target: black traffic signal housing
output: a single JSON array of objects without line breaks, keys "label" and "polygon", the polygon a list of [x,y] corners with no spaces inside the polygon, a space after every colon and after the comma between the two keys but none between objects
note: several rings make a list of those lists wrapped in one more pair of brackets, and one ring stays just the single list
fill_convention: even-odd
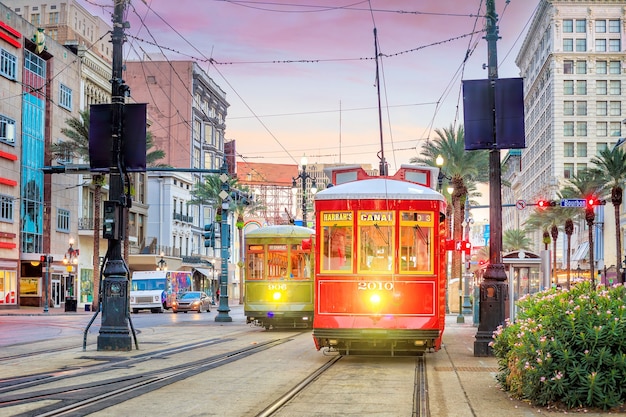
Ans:
[{"label": "black traffic signal housing", "polygon": [[204,235],[205,240],[204,245],[206,247],[210,247],[214,248],[215,246],[215,227],[214,223],[209,223],[211,224],[206,224],[204,227],[205,232]]}]

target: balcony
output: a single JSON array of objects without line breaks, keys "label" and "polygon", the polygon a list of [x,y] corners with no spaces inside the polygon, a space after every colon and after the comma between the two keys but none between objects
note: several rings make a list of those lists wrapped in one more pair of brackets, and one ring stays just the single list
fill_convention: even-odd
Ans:
[{"label": "balcony", "polygon": [[187,223],[193,223],[193,216],[184,215],[180,213],[173,213],[173,220],[179,221]]}]

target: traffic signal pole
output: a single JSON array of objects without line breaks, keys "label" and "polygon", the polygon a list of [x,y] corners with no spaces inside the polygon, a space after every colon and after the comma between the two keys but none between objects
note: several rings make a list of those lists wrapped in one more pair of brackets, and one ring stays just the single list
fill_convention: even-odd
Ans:
[{"label": "traffic signal pole", "polygon": [[97,343],[97,351],[130,351],[132,347],[130,331],[129,302],[129,278],[128,269],[122,256],[122,243],[125,231],[125,213],[129,205],[124,192],[124,179],[125,169],[122,164],[122,150],[124,149],[123,114],[124,99],[128,90],[122,78],[122,45],[124,41],[124,26],[123,17],[127,0],[114,0],[114,6],[112,40],[113,53],[112,70],[112,104],[111,131],[113,140],[110,176],[109,180],[111,200],[105,202],[104,208],[103,237],[108,239],[108,248],[104,267],[101,298],[102,320]]}]

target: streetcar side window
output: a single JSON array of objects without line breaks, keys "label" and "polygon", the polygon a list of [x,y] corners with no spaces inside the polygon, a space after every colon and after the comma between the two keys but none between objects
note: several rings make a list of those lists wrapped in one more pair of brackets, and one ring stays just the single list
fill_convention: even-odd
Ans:
[{"label": "streetcar side window", "polygon": [[249,250],[248,255],[248,269],[247,280],[259,280],[264,279],[264,269],[265,265],[264,260],[264,253],[262,250],[263,247],[261,245],[261,251],[253,252]]},{"label": "streetcar side window", "polygon": [[291,270],[290,274],[290,278],[297,279],[310,279],[312,276],[311,272],[310,251],[308,253],[302,250],[302,245],[291,245],[291,262],[290,266]]},{"label": "streetcar side window", "polygon": [[399,254],[400,260],[399,269],[401,273],[433,273],[433,237],[434,229],[433,214],[429,212],[402,212],[400,223],[400,241]]}]

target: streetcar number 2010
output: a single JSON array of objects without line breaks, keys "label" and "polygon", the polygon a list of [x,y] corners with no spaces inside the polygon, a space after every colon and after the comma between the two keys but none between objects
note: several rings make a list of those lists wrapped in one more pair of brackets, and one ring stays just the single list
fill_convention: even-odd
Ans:
[{"label": "streetcar number 2010", "polygon": [[395,288],[393,282],[359,282],[358,285],[358,290],[386,290],[391,291]]}]

